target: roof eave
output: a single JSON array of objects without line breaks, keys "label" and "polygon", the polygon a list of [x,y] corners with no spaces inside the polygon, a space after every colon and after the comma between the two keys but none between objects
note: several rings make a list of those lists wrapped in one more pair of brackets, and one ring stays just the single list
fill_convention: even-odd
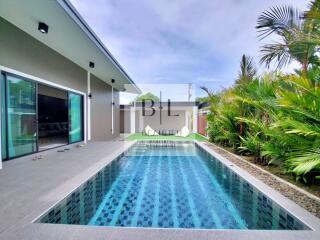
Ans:
[{"label": "roof eave", "polygon": [[82,17],[69,0],[57,0],[58,3],[75,22],[84,32],[100,50],[113,64],[123,75],[128,81],[129,83],[133,85],[139,95],[142,91],[141,90],[134,82],[114,57],[107,48]]}]

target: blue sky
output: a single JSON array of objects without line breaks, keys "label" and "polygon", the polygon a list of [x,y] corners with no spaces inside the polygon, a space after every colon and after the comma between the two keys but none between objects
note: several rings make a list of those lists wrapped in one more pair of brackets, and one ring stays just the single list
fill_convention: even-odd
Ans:
[{"label": "blue sky", "polygon": [[[259,42],[255,28],[256,22],[260,13],[272,6],[281,5],[291,5],[303,10],[307,8],[308,0],[213,0],[95,0],[70,0],[135,82],[139,84],[183,84],[194,83],[197,96],[202,94],[198,87],[203,85],[215,90],[232,85],[237,75],[241,55],[245,53],[254,57],[260,72],[264,72],[264,67],[259,65],[259,47],[264,42]],[[268,42],[273,40],[268,38]]]}]

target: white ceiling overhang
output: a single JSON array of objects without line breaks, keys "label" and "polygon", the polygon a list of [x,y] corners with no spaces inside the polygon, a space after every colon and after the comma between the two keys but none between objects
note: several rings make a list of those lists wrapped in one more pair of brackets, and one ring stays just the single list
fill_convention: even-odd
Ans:
[{"label": "white ceiling overhang", "polygon": [[[140,93],[140,90],[95,34],[68,0],[9,0],[5,1],[0,1],[0,16],[13,24],[28,34],[67,58],[81,67],[91,72],[92,74],[121,91],[125,90],[131,93]],[[44,22],[49,26],[49,30],[48,34],[42,34],[38,29],[38,22]],[[95,68],[89,68],[89,61],[95,62]],[[115,79],[115,83],[111,84],[111,79]]]}]

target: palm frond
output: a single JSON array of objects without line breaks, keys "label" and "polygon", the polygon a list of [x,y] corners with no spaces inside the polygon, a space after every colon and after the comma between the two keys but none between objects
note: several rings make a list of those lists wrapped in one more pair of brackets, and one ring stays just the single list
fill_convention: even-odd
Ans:
[{"label": "palm frond", "polygon": [[313,170],[320,170],[320,152],[313,152],[309,151],[311,152],[294,153],[295,156],[290,157],[288,160],[292,169],[291,171],[298,175],[303,175],[308,173]]},{"label": "palm frond", "polygon": [[262,47],[260,51],[261,53],[260,63],[263,64],[265,63],[268,69],[273,61],[277,61],[277,68],[280,69],[292,62],[293,58],[289,51],[289,49],[288,45],[280,43],[274,43],[272,44],[267,44]]},{"label": "palm frond", "polygon": [[320,21],[320,2],[319,0],[316,0],[312,1],[309,5],[309,10],[304,13],[304,18],[313,20],[317,20]]},{"label": "palm frond", "polygon": [[260,15],[258,19],[256,28],[258,29],[260,39],[263,39],[274,33],[281,35],[285,35],[289,32],[295,31],[296,28],[301,28],[301,13],[297,10],[289,6],[277,6],[269,9],[270,10],[265,11]]},{"label": "palm frond", "polygon": [[242,84],[247,83],[253,80],[256,74],[257,74],[257,70],[254,65],[253,58],[244,54],[243,53],[240,64],[240,70],[238,74],[238,77],[236,81],[237,84]]},{"label": "palm frond", "polygon": [[200,90],[201,89],[207,93],[209,97],[212,97],[213,96],[213,92],[211,90],[204,86],[200,86]]}]

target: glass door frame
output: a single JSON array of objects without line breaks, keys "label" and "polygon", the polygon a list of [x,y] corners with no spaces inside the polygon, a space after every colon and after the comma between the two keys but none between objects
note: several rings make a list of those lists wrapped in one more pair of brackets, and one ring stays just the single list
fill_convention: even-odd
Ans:
[{"label": "glass door frame", "polygon": [[[85,101],[84,103],[85,94],[66,89],[53,86],[49,84],[22,76],[18,74],[12,73],[4,70],[0,70],[0,75],[3,75],[5,98],[5,104],[4,102],[5,110],[5,124],[6,130],[5,128],[6,135],[5,139],[6,143],[6,158],[2,159],[2,156],[0,156],[0,160],[6,161],[26,156],[33,154],[38,153],[57,148],[70,145],[70,144],[74,144],[85,141],[85,115],[84,117],[85,111]],[[71,142],[69,133],[68,135],[68,143],[64,145],[40,151],[39,150],[39,144],[38,111],[38,84],[44,85],[64,91],[67,93],[68,98],[67,102],[68,106],[68,128],[70,132],[70,121],[71,123],[69,111],[70,102],[69,97],[70,93],[78,95],[81,97],[81,139],[76,142]],[[9,157],[9,153],[8,124],[8,112],[7,89],[8,85],[7,76],[10,76],[18,78],[35,84],[35,93],[36,115],[36,119],[34,124],[36,125],[36,150],[30,153],[25,154],[13,157]]]},{"label": "glass door frame", "polygon": [[[85,132],[84,124],[84,97],[83,95],[72,91],[68,91],[68,125],[69,129],[68,140],[68,145],[77,143],[85,141],[84,140],[84,130]],[[70,134],[71,128],[71,116],[70,112],[71,106],[70,98],[70,94],[72,94],[80,96],[81,100],[80,104],[81,104],[81,139],[79,141],[71,142],[71,138]]]},{"label": "glass door frame", "polygon": [[[7,132],[8,134],[7,125],[7,97],[6,76],[4,72],[2,71],[0,71],[0,77],[1,85],[0,87],[2,91],[0,92],[4,94],[4,96],[1,96],[1,119],[0,123],[1,133],[0,139],[1,137],[1,155],[0,157],[2,161],[4,161],[8,159],[8,141]],[[3,142],[5,142],[5,151],[3,148],[2,150]],[[5,158],[2,159],[2,157],[4,150],[5,152]],[[4,139],[2,139],[3,135],[5,132]],[[3,127],[3,124],[5,127],[5,129],[1,128]]]},{"label": "glass door frame", "polygon": [[[67,95],[67,104],[69,107],[69,103],[68,96],[70,91],[65,89],[50,85],[50,84],[43,83],[38,81],[34,81],[37,83],[37,90],[38,90],[38,86],[39,84],[45,86],[59,90],[64,91]],[[69,136],[68,139],[68,143],[58,146],[47,149],[41,150],[39,150],[39,146],[38,144],[37,153],[43,152],[54,149],[59,148],[70,145]],[[39,128],[38,113],[39,115],[38,108],[38,91],[37,93],[37,137],[39,142],[39,136],[38,134]],[[68,123],[68,130],[69,128],[69,121]],[[69,111],[68,109],[68,113],[69,115]]]},{"label": "glass door frame", "polygon": [[[38,102],[37,98],[38,90],[38,85],[37,81],[32,80],[22,76],[12,73],[4,71],[0,71],[3,76],[4,83],[5,89],[5,122],[6,130],[5,128],[6,134],[6,158],[1,160],[6,161],[18,158],[37,153],[38,151]],[[35,92],[34,96],[35,108],[36,114],[34,123],[36,131],[35,145],[35,150],[29,153],[18,155],[19,156],[10,157],[9,144],[9,123],[8,118],[9,120],[8,107],[8,81],[7,76],[9,76],[20,79],[27,82],[35,84]]]}]

